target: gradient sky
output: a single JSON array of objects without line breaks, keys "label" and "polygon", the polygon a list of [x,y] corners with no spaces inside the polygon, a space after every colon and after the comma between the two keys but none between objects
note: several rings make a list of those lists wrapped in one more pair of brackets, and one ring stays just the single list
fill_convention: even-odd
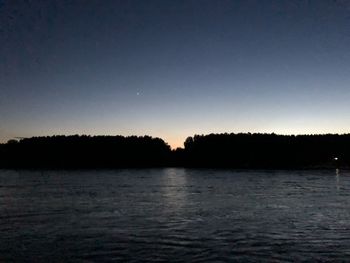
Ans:
[{"label": "gradient sky", "polygon": [[0,0],[0,141],[5,141],[14,137],[26,137],[42,135],[65,134],[151,135],[163,138],[173,147],[181,146],[187,136],[217,132],[272,132],[285,134],[316,133],[350,133],[350,1],[322,0],[289,1],[245,0],[240,1],[216,0],[160,0],[156,1],[100,0],[75,1],[57,0]]}]

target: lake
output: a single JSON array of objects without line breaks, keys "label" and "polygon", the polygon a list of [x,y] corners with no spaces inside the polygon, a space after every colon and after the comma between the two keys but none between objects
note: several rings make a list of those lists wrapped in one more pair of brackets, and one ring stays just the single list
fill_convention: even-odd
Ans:
[{"label": "lake", "polygon": [[257,261],[261,262],[282,261],[339,261],[350,260],[350,172],[340,170],[308,171],[247,171],[169,168],[165,169],[133,169],[94,171],[21,171],[0,170],[0,261],[15,261],[58,262],[67,261],[82,262],[101,261],[156,262],[163,261],[182,262],[187,261],[198,262]]}]

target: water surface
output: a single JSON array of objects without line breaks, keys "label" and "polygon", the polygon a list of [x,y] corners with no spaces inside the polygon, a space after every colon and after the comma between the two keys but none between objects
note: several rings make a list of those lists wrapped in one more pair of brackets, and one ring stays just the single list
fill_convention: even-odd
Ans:
[{"label": "water surface", "polygon": [[301,261],[305,260],[338,261],[350,260],[350,172],[336,170],[318,171],[250,171],[171,169],[146,169],[142,170],[80,171],[0,171],[0,261],[20,261],[53,262],[69,261],[80,262],[103,261],[156,262],[160,261],[187,262],[215,261],[219,262],[236,261]]}]

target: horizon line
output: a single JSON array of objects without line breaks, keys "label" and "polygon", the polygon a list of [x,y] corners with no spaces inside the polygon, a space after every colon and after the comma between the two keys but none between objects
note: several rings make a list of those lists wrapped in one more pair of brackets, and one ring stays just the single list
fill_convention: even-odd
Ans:
[{"label": "horizon line", "polygon": [[228,134],[232,134],[239,135],[237,134],[254,135],[265,135],[288,136],[310,136],[333,135],[350,135],[350,132],[344,133],[287,133],[263,132],[219,132],[215,133],[214,131],[210,133],[195,134],[187,136],[185,140],[183,141],[182,146],[173,146],[163,138],[159,136],[155,136],[147,134],[141,135],[137,135],[133,134],[129,135],[117,134],[111,135],[113,134],[81,134],[77,133],[73,134],[65,134],[43,135],[36,135],[23,137],[21,136],[16,136],[6,140],[7,141],[0,141],[0,144],[5,144],[12,140],[20,141],[24,139],[38,138],[45,137],[52,137],[67,136],[65,137],[74,136],[100,137],[98,136],[112,137],[118,136],[125,137],[146,137],[157,138],[162,140],[172,149],[170,150],[175,150],[179,148],[184,148],[184,143],[187,138],[197,136],[219,135]]}]

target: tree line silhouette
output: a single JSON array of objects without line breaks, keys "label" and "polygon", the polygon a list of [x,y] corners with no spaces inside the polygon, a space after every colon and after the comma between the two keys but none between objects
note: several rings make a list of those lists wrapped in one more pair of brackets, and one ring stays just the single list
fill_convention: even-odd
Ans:
[{"label": "tree line silhouette", "polygon": [[185,147],[183,160],[186,166],[215,167],[252,168],[315,168],[338,167],[347,167],[350,163],[350,134],[339,135],[335,134],[317,135],[296,135],[256,134],[245,133],[235,134],[226,134],[197,135],[193,137],[188,137],[184,143]]},{"label": "tree line silhouette", "polygon": [[125,137],[123,136],[81,136],[76,135],[70,136],[35,137],[16,141],[12,140],[7,143],[0,146],[0,167],[28,168],[103,168],[126,167],[149,167],[166,166],[171,154],[170,146],[165,143],[162,139],[145,136],[140,137],[134,136]]},{"label": "tree line silhouette", "polygon": [[191,167],[234,168],[259,168],[276,169],[350,167],[350,134],[339,135],[335,134],[317,135],[296,135],[256,134],[245,133],[233,134],[223,134],[196,135],[185,140],[183,148],[172,150],[168,144],[161,139],[148,136],[90,136],[84,135],[40,137],[27,138],[19,140],[11,140],[4,144],[0,144],[0,168],[56,168],[60,169],[83,168],[164,167],[172,166]]}]

